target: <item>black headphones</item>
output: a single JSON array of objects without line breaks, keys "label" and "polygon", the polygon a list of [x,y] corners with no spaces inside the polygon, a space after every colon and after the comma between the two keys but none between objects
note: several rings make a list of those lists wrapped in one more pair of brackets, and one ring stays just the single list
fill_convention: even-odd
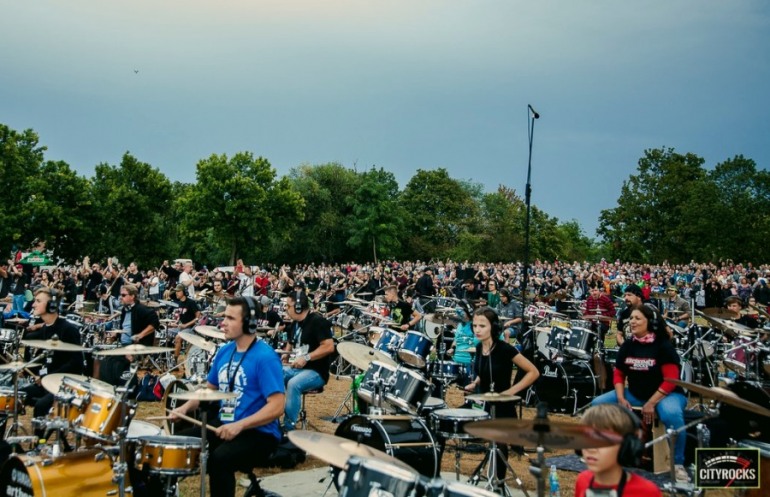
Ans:
[{"label": "black headphones", "polygon": [[[499,340],[499,337],[502,332],[502,324],[498,315],[496,311],[492,307],[486,306],[479,309],[481,311],[490,310],[489,314],[493,315],[495,317],[490,321],[491,327],[491,331],[492,339],[495,341]],[[487,312],[484,312],[483,316],[487,316]]]},{"label": "black headphones", "polygon": [[623,406],[618,405],[622,411],[628,415],[633,424],[634,428],[633,433],[626,433],[623,437],[617,457],[618,464],[625,467],[638,467],[645,446],[637,434],[641,427],[641,422],[634,412]]},{"label": "black headphones", "polygon": [[294,306],[294,310],[296,314],[301,314],[305,309],[303,301],[303,297],[306,298],[302,290],[297,290],[294,300],[295,300]]},{"label": "black headphones", "polygon": [[257,331],[258,323],[256,315],[256,309],[254,303],[253,298],[245,295],[244,300],[245,300],[249,310],[249,314],[244,320],[244,331],[249,334],[255,334]]},{"label": "black headphones", "polygon": [[643,305],[648,308],[652,312],[653,316],[652,321],[650,324],[650,328],[652,332],[656,334],[659,330],[659,316],[657,308],[653,305],[648,303]]},{"label": "black headphones", "polygon": [[59,292],[54,289],[49,289],[49,300],[46,307],[46,312],[50,314],[58,314],[59,310]]}]

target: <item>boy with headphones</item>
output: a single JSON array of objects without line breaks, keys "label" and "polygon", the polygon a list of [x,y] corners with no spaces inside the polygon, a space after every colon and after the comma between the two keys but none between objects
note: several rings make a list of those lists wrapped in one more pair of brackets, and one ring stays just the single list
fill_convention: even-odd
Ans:
[{"label": "boy with headphones", "polygon": [[579,474],[575,487],[575,497],[657,497],[662,495],[661,490],[652,482],[636,474],[627,472],[622,467],[627,466],[637,466],[644,448],[643,444],[638,435],[640,428],[640,421],[633,412],[617,404],[600,404],[592,407],[585,412],[581,420],[582,424],[597,429],[610,431],[622,436],[621,444],[598,448],[586,448],[579,452],[589,469]]},{"label": "boy with headphones", "polygon": [[286,351],[291,353],[291,362],[289,355],[284,355],[283,378],[286,385],[286,404],[284,420],[284,431],[294,430],[301,407],[301,397],[304,392],[321,389],[328,381],[331,356],[335,348],[331,322],[318,313],[310,311],[307,294],[301,289],[287,295],[287,313],[293,322],[288,328],[289,333]]}]

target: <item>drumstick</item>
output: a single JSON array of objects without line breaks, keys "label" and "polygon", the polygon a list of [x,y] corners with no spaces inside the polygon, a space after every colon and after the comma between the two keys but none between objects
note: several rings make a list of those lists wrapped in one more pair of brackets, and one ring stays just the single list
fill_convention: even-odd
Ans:
[{"label": "drumstick", "polygon": [[[193,418],[180,413],[174,413],[175,415],[183,420],[190,422],[199,427],[203,425],[203,423]],[[216,432],[217,428],[206,423],[205,428],[213,432]],[[172,412],[172,410],[166,409],[167,412]]]},{"label": "drumstick", "polygon": [[168,420],[172,418],[169,416],[149,416],[151,417],[142,418],[141,420],[145,421],[158,420]]}]

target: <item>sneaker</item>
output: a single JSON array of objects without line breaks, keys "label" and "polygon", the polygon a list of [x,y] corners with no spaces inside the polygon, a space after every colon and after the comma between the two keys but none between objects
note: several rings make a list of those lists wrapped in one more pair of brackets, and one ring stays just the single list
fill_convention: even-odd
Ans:
[{"label": "sneaker", "polygon": [[687,471],[683,465],[675,465],[675,477],[677,482],[689,483],[690,479],[689,475]]}]

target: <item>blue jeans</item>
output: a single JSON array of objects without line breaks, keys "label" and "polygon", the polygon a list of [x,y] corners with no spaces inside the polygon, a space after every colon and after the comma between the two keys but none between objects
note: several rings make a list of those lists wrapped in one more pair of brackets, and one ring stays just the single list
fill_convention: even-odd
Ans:
[{"label": "blue jeans", "polygon": [[23,312],[26,304],[25,294],[20,295],[13,295],[13,307],[12,305],[13,312]]},{"label": "blue jeans", "polygon": [[[658,402],[656,409],[657,414],[661,422],[669,429],[678,429],[685,425],[684,416],[684,412],[687,402],[686,397],[680,393],[671,393]],[[686,440],[687,436],[686,432],[681,432],[677,434],[674,453],[674,462],[678,465],[684,465],[685,461],[685,456]],[[593,400],[591,404],[596,405],[606,403],[618,403],[617,395],[614,390],[601,395]],[[624,397],[633,407],[642,407],[646,401],[639,400],[629,392],[626,387]]]},{"label": "blue jeans", "polygon": [[322,388],[325,384],[324,380],[316,371],[305,369],[296,369],[289,366],[283,366],[283,377],[286,388],[286,398],[284,420],[284,430],[289,431],[294,430],[301,407],[301,394],[305,392]]}]

